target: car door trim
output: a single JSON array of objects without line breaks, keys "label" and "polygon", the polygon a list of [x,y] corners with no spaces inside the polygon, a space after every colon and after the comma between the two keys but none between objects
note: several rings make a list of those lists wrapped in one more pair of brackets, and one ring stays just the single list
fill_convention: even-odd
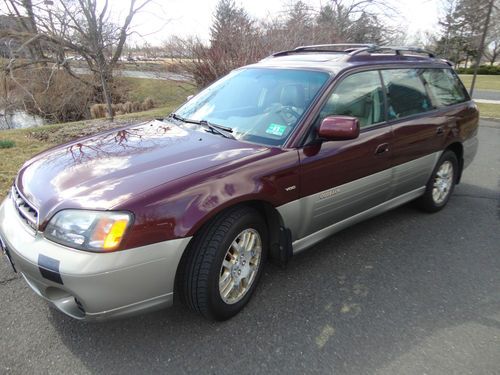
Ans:
[{"label": "car door trim", "polygon": [[[358,222],[374,216],[415,199],[424,193],[426,183],[442,152],[437,152],[393,167],[359,179],[306,196],[277,207],[286,228],[290,229],[292,236],[292,244],[294,253],[301,251],[313,245],[319,241],[347,227]],[[384,202],[361,211],[355,209],[357,200],[365,202],[366,194],[375,195],[377,185],[387,192]],[[322,222],[322,216],[328,219],[329,215],[324,215],[325,211],[334,211],[339,210],[340,220],[331,224]],[[307,232],[309,221],[316,221],[312,234]],[[396,184],[392,189],[383,189],[387,187]],[[351,214],[346,210],[354,210]],[[398,196],[393,196],[396,192]]]},{"label": "car door trim", "polygon": [[298,253],[314,245],[318,242],[352,225],[378,215],[417,198],[425,193],[425,186],[422,187],[399,196],[348,218],[331,225],[312,234],[293,242],[292,245],[294,254]]}]

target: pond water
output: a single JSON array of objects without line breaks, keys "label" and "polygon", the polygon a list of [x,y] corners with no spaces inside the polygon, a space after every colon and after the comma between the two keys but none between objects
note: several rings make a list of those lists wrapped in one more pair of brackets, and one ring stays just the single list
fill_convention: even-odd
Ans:
[{"label": "pond water", "polygon": [[27,113],[23,111],[19,111],[7,112],[0,110],[0,130],[10,129],[14,129],[27,128],[39,126],[45,123],[44,119],[38,116],[34,116]]}]

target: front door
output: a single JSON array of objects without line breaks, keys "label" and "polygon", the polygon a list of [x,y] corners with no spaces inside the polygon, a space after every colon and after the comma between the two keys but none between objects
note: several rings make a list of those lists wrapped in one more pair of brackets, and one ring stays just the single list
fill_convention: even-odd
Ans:
[{"label": "front door", "polygon": [[391,127],[386,124],[384,98],[379,71],[365,71],[352,74],[343,79],[335,88],[314,122],[312,132],[316,132],[323,118],[333,115],[346,115],[356,117],[360,121],[361,135],[355,140],[322,142],[314,139],[314,133],[308,143],[299,152],[301,165],[300,206],[300,221],[295,227],[293,240],[302,238],[384,202],[388,197],[391,181],[391,151],[393,139]]}]

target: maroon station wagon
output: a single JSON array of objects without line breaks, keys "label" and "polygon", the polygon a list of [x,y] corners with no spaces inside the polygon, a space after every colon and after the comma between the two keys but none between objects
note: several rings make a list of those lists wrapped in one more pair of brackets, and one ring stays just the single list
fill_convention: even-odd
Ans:
[{"label": "maroon station wagon", "polygon": [[90,136],[43,152],[24,164],[0,210],[0,244],[13,266],[35,292],[72,318],[87,320],[123,316],[171,305],[177,297],[193,310],[211,319],[224,320],[236,314],[249,302],[267,260],[283,265],[296,253],[353,224],[413,200],[427,212],[442,210],[477,150],[478,110],[448,62],[420,49],[358,45],[320,45],[279,52],[255,64],[235,70],[192,98],[162,122],[158,120]]}]

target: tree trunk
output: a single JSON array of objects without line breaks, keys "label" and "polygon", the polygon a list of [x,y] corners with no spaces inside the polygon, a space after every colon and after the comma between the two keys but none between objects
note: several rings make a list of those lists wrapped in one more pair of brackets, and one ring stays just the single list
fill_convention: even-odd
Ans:
[{"label": "tree trunk", "polygon": [[100,70],[100,75],[102,90],[103,98],[107,107],[108,119],[113,122],[114,118],[114,117],[112,105],[112,98],[110,89],[110,85],[109,85],[112,73],[111,74],[104,68]]},{"label": "tree trunk", "polygon": [[476,61],[474,68],[473,78],[472,79],[470,91],[470,96],[472,97],[475,85],[477,74],[481,60],[482,56],[483,56],[485,47],[485,43],[488,32],[490,20],[495,0],[490,0],[488,4],[488,9],[482,35],[480,45],[477,56]]}]

